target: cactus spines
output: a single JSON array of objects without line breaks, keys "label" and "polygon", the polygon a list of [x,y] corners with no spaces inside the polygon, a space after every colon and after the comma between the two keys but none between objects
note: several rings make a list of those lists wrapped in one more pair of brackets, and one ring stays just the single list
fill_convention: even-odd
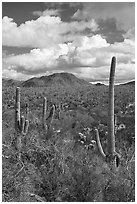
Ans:
[{"label": "cactus spines", "polygon": [[118,167],[120,159],[120,155],[115,151],[115,131],[116,117],[114,120],[114,81],[115,73],[116,59],[114,56],[112,59],[110,71],[109,86],[109,99],[108,116],[108,128],[107,145],[107,152],[106,156],[101,145],[99,137],[99,133],[97,129],[95,129],[97,144],[98,149],[102,157],[105,158],[108,163],[113,163],[114,161],[115,166]]}]

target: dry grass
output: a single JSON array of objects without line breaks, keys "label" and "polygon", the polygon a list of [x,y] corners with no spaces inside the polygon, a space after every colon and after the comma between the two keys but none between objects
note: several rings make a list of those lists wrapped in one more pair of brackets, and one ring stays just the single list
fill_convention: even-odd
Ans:
[{"label": "dry grass", "polygon": [[[94,121],[91,115],[86,112],[75,111],[75,115],[73,111],[63,112],[60,120],[56,119],[53,122],[52,130],[46,135],[43,134],[41,122],[41,109],[32,108],[29,113],[30,124],[28,134],[22,138],[22,145],[21,158],[18,157],[18,151],[16,148],[16,134],[14,130],[14,109],[9,109],[3,108],[3,181],[3,202],[61,202],[112,202],[130,202],[135,200],[135,179],[134,142],[134,138],[130,137],[130,142],[123,137],[131,128],[127,126],[126,130],[117,133],[116,140],[117,151],[121,154],[122,157],[120,166],[116,172],[112,172],[107,165],[99,157],[96,150],[96,146],[88,149],[86,144],[80,142],[79,132],[85,135],[88,140],[94,140],[95,138],[94,131],[92,130],[92,126],[97,125]],[[102,139],[104,150],[105,148],[105,133],[101,132]],[[131,133],[132,137],[134,134],[134,128]],[[98,120],[98,115],[96,115],[96,120]],[[89,127],[90,131],[85,127]],[[130,122],[126,121],[130,125]]]}]

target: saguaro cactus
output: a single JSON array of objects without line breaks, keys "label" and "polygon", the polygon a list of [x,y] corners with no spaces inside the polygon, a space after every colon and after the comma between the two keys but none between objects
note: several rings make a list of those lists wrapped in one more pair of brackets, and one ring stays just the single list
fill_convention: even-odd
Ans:
[{"label": "saguaro cactus", "polygon": [[99,151],[101,155],[106,161],[110,163],[114,162],[117,166],[119,163],[119,158],[120,160],[118,153],[116,153],[115,148],[115,135],[114,130],[115,132],[114,117],[114,79],[115,73],[116,59],[114,56],[112,59],[110,72],[109,85],[109,99],[108,116],[108,129],[107,146],[107,154],[105,154],[101,145],[98,129],[95,129],[96,135],[97,146]]},{"label": "saguaro cactus", "polygon": [[20,126],[20,89],[18,86],[16,89],[16,97],[15,101],[16,99],[15,104],[15,129],[17,132]]},{"label": "saguaro cactus", "polygon": [[115,142],[114,125],[114,79],[115,73],[116,59],[114,56],[112,59],[110,72],[109,85],[109,99],[108,116],[108,136],[107,140],[108,154],[111,155],[115,152]]},{"label": "saguaro cactus", "polygon": [[49,131],[52,124],[55,113],[55,106],[53,105],[51,109],[48,118],[47,115],[47,99],[48,98],[44,97],[43,104],[43,126],[44,132],[48,133],[47,132]]},{"label": "saguaro cactus", "polygon": [[[29,122],[26,118],[26,121],[24,116],[21,116],[20,109],[20,89],[18,86],[16,89],[16,96],[15,111],[15,130],[18,132],[22,133],[24,135],[27,133],[29,125]],[[28,105],[26,108],[26,113],[28,116]]]},{"label": "saguaro cactus", "polygon": [[[27,118],[26,121],[24,116],[21,116],[20,109],[20,89],[18,86],[16,89],[16,94],[15,109],[15,128],[17,136],[17,148],[19,152],[19,157],[20,157],[22,145],[22,136],[27,134],[29,125],[29,122]],[[26,107],[26,114],[28,114],[28,107]]]},{"label": "saguaro cactus", "polygon": [[43,104],[43,129],[46,130],[47,130],[46,118],[47,110],[47,99],[48,98],[44,97]]}]

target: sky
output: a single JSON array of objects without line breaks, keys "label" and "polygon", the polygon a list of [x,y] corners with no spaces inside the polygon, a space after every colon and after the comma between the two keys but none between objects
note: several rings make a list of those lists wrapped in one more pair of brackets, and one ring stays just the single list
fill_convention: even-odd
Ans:
[{"label": "sky", "polygon": [[109,77],[111,58],[115,55],[117,61],[115,83],[122,83],[136,79],[135,78],[135,2],[49,2],[2,2],[2,74],[3,78],[19,80],[26,80],[33,77],[38,77],[54,73],[63,72],[71,73],[90,82],[98,82],[107,83]]}]

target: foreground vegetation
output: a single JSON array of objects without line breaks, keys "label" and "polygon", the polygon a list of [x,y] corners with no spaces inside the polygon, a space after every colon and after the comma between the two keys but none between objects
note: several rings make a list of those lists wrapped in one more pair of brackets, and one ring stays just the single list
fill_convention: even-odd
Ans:
[{"label": "foreground vegetation", "polygon": [[[20,161],[18,158],[18,151],[15,145],[16,138],[15,137],[14,120],[15,112],[14,108],[15,102],[15,87],[3,87],[3,106],[2,110],[3,124],[3,201],[20,202],[54,201],[85,202],[98,202],[103,201],[108,202],[112,201],[119,202],[130,202],[135,200],[135,181],[134,177],[135,171],[134,151],[135,137],[135,103],[134,86],[115,86],[115,114],[117,115],[116,138],[116,150],[121,156],[121,162],[119,167],[116,172],[112,172],[106,163],[102,161],[98,153],[95,142],[95,135],[94,128],[98,128],[100,135],[103,149],[106,150],[107,127],[108,93],[108,86],[85,85],[80,87],[60,86],[44,88],[21,88],[21,110],[23,115],[25,115],[26,102],[29,106],[28,118],[30,123],[27,135],[24,138]],[[42,128],[42,115],[43,97],[47,97],[49,111],[53,103],[56,107],[56,112],[50,132],[46,135]],[[61,105],[61,112],[58,110]]]}]

